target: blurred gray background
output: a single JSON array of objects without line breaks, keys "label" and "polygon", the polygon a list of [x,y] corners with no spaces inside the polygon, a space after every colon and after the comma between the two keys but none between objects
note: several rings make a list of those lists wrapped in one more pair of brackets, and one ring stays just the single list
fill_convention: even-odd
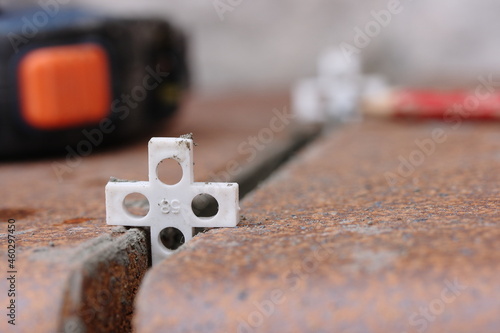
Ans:
[{"label": "blurred gray background", "polygon": [[354,46],[355,28],[363,30],[375,20],[373,12],[378,13],[399,2],[400,12],[391,16],[390,22],[384,26],[380,25],[380,31],[370,39],[369,45],[361,50],[365,71],[384,73],[394,84],[445,86],[456,86],[473,83],[479,75],[500,74],[500,2],[492,0],[467,1],[463,0],[390,0],[354,1],[348,0],[118,0],[59,0],[60,3],[79,4],[91,7],[100,11],[128,15],[161,16],[167,18],[185,30],[190,37],[191,59],[194,88],[203,93],[218,93],[237,90],[285,90],[295,79],[316,74],[316,59],[322,50],[331,46],[338,47],[343,41]]}]

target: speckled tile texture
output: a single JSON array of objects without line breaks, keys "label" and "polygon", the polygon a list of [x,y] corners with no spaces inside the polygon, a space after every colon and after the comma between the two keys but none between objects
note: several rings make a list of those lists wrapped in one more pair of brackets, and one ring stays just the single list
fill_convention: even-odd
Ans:
[{"label": "speckled tile texture", "polygon": [[470,332],[498,332],[500,325],[500,225],[499,206],[500,132],[498,123],[462,123],[456,127],[440,122],[369,121],[339,128],[310,146],[242,201],[242,219],[238,228],[212,230],[198,237],[179,252],[147,273],[137,297],[134,325],[138,332]]}]

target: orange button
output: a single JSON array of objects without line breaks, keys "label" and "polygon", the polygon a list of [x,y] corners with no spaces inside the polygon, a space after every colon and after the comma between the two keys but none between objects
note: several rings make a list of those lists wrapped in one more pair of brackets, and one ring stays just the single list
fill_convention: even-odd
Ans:
[{"label": "orange button", "polygon": [[50,47],[41,48],[30,52],[21,60],[18,71],[20,96],[21,113],[24,119],[30,126],[42,130],[64,129],[82,125],[95,124],[108,115],[110,109],[111,95],[110,69],[107,54],[100,45],[90,44],[84,44]]}]

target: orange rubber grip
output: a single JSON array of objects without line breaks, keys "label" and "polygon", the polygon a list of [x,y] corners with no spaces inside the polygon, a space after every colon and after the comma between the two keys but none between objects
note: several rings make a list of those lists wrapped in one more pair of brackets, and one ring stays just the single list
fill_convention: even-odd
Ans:
[{"label": "orange rubber grip", "polygon": [[111,89],[110,68],[107,54],[103,47],[92,43],[39,48],[30,52],[22,58],[18,70],[21,116],[31,127],[42,130],[58,130],[98,123],[102,119],[109,114],[111,99]]}]

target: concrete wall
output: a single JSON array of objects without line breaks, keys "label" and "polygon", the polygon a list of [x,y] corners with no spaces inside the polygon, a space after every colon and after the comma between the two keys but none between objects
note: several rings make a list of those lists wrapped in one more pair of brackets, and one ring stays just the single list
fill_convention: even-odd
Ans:
[{"label": "concrete wall", "polygon": [[[464,82],[473,82],[478,75],[500,72],[500,40],[498,36],[500,29],[500,2],[492,0],[412,0],[376,0],[366,1],[338,0],[100,0],[57,0],[77,4],[84,4],[103,11],[127,14],[158,15],[168,18],[184,28],[191,37],[192,61],[195,87],[206,92],[232,90],[285,88],[293,79],[314,74],[317,55],[328,46],[337,46],[343,42],[355,45],[356,27],[364,31],[368,28],[372,29],[369,45],[361,48],[366,70],[372,72],[382,72],[395,83],[419,85],[454,85]],[[373,13],[393,9],[389,20],[386,15],[378,24]],[[220,16],[215,8],[216,4],[227,10]]]}]

